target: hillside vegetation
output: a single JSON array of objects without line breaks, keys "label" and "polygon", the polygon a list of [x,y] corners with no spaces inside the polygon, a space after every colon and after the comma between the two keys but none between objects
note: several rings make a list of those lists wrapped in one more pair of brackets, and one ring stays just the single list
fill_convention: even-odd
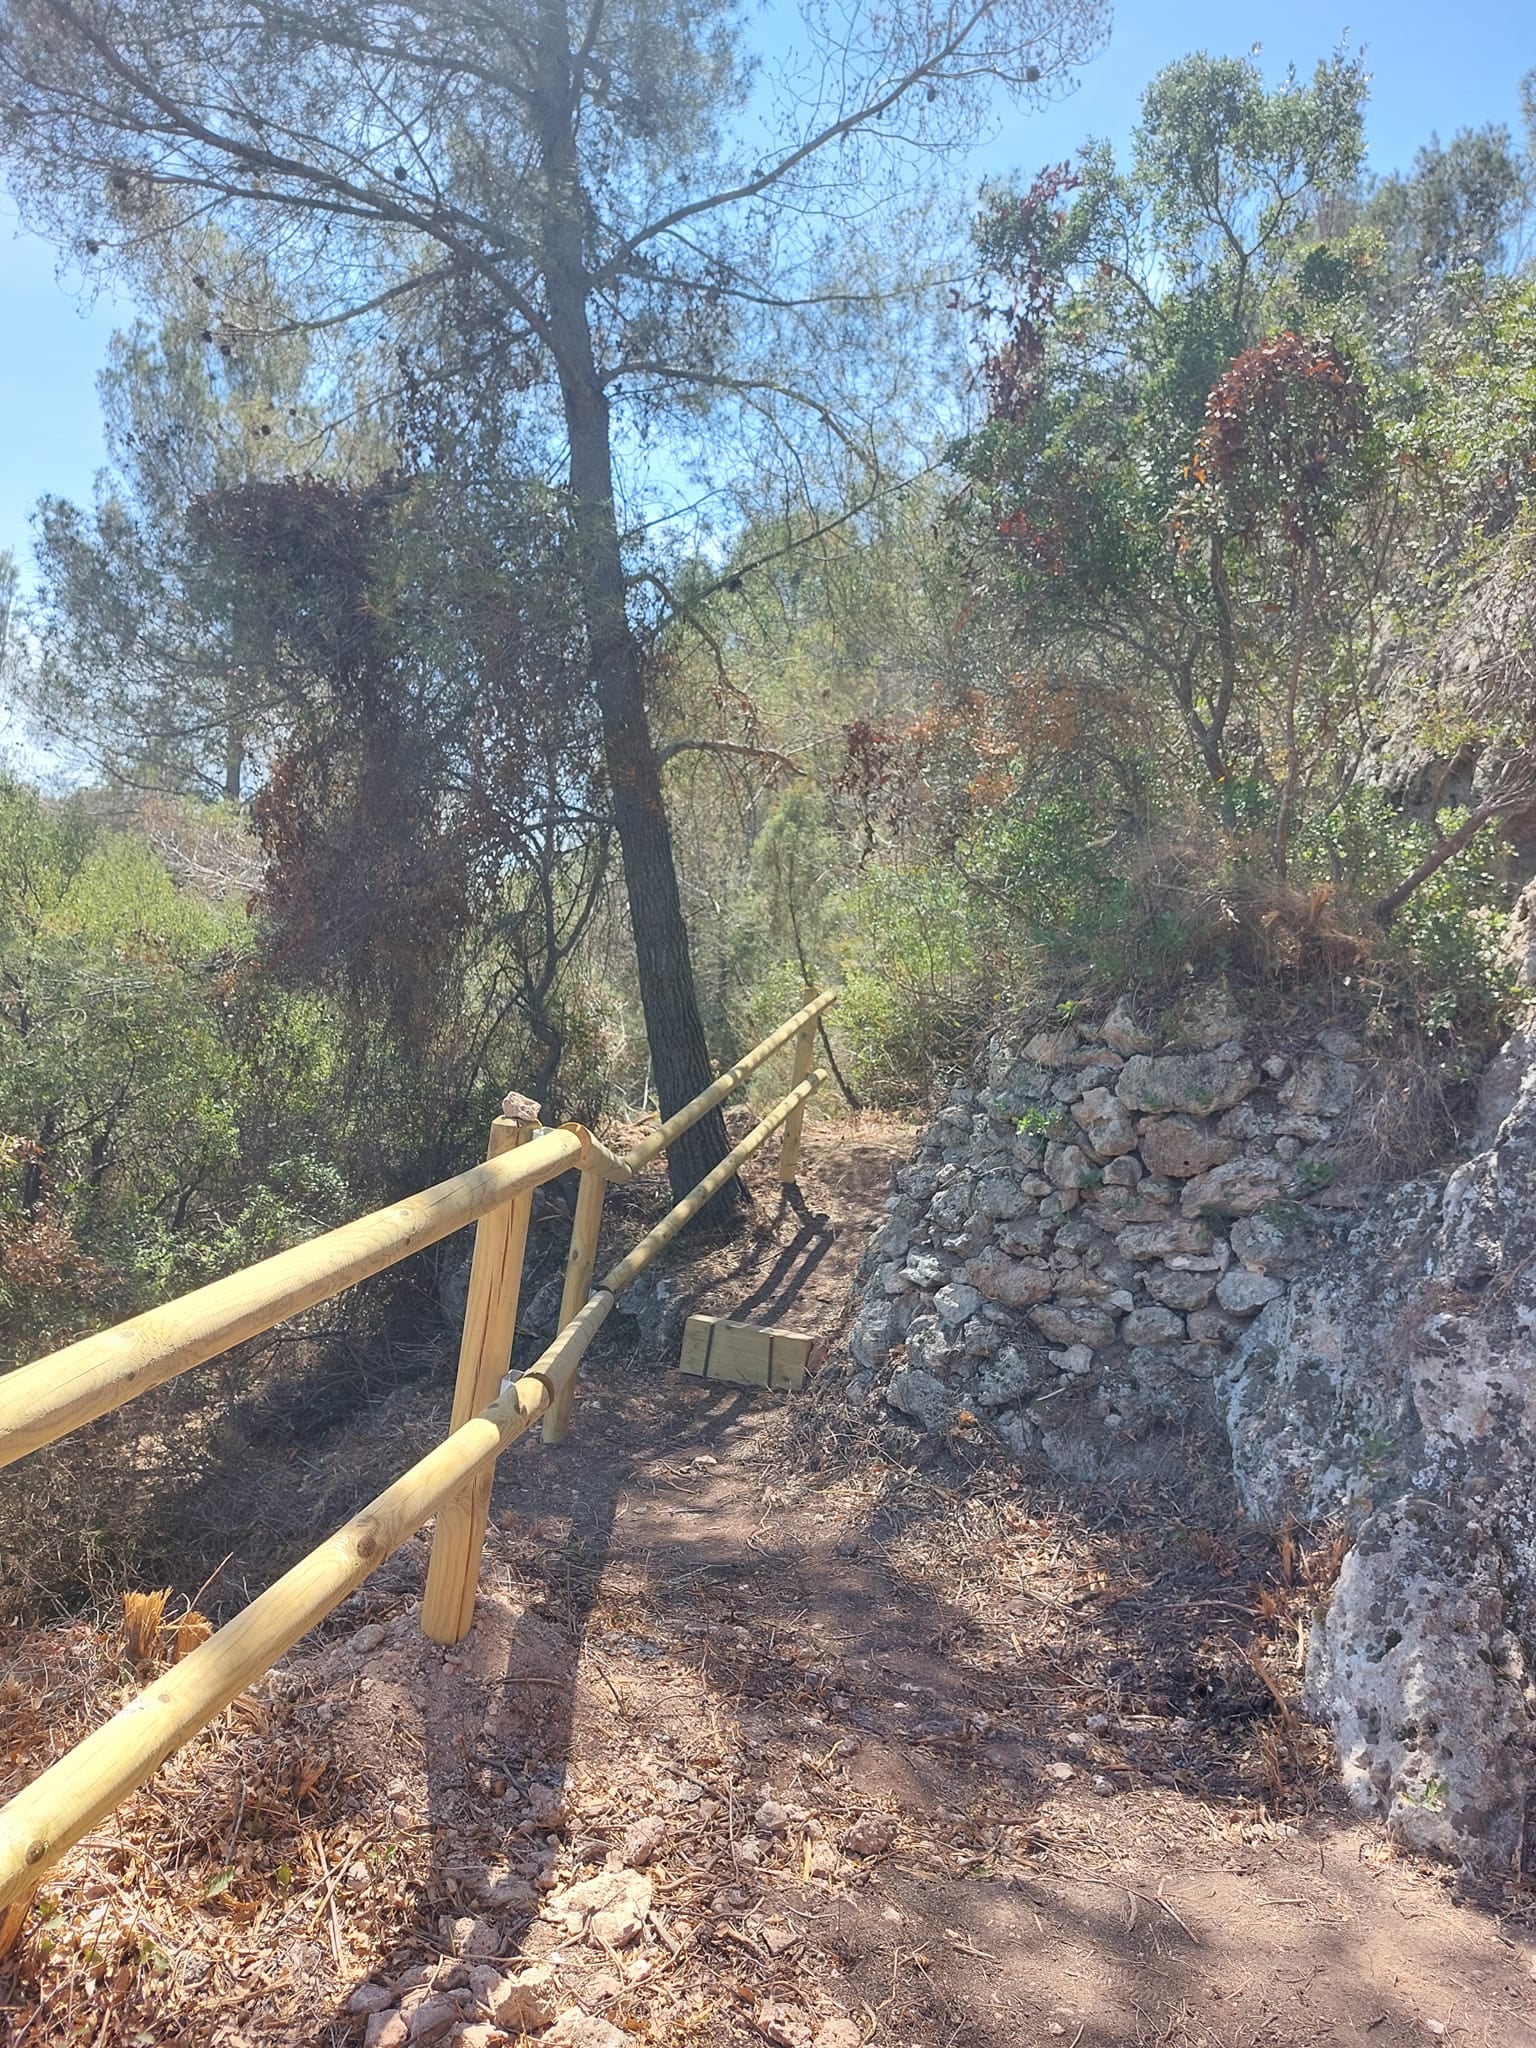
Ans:
[{"label": "hillside vegetation", "polygon": [[[361,328],[333,324],[315,266],[263,224],[282,171],[180,212],[166,196],[123,68],[76,121],[59,78],[4,46],[13,171],[41,218],[130,273],[146,313],[117,343],[101,389],[113,458],[93,506],[43,502],[36,588],[12,621],[6,678],[32,739],[0,790],[0,1359],[11,1364],[468,1163],[508,1086],[540,1097],[550,1119],[673,1107],[708,1070],[659,989],[688,983],[713,1056],[726,1059],[795,1007],[803,983],[843,986],[830,1045],[849,1104],[921,1110],[1001,1009],[1212,972],[1257,983],[1278,1003],[1318,979],[1349,988],[1371,1038],[1455,1085],[1495,1043],[1514,999],[1501,928],[1536,848],[1536,178],[1530,149],[1497,127],[1427,142],[1407,172],[1378,180],[1363,162],[1364,67],[1345,53],[1274,84],[1252,62],[1192,56],[1150,82],[1129,150],[1100,145],[978,199],[966,244],[920,261],[928,221],[909,178],[862,240],[830,211],[752,304],[756,243],[714,248],[687,287],[655,258],[582,256],[603,389],[632,406],[609,451],[653,480],[607,497],[613,561],[598,548],[563,354],[540,355],[556,298],[532,286],[525,333],[465,255],[444,297],[417,296],[440,224],[418,193],[439,138],[380,180],[402,193],[394,238],[335,251],[330,291],[368,295]],[[666,212],[655,138],[613,84],[603,117],[656,187],[585,164],[596,248],[626,205]],[[688,44],[678,123],[725,89],[728,54]],[[1090,46],[1091,11],[1057,10],[1047,77]],[[217,196],[217,164],[184,116],[190,183]],[[943,106],[950,55],[913,74]],[[709,521],[670,513],[697,484]],[[693,964],[674,945],[673,887]]]}]

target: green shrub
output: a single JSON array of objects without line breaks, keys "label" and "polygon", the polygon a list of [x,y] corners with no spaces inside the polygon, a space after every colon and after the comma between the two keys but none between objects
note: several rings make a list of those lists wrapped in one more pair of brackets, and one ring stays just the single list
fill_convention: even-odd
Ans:
[{"label": "green shrub", "polygon": [[901,868],[886,865],[869,872],[840,906],[846,929],[844,991],[837,1022],[849,1052],[849,1078],[857,1092],[876,1105],[904,1106],[927,1098],[935,1074],[961,1063],[987,1023],[1009,975],[1011,935],[994,915],[978,916],[973,897],[954,870],[936,864]]},{"label": "green shrub", "polygon": [[1102,794],[1069,789],[1034,801],[1013,800],[978,816],[962,849],[963,864],[976,887],[999,899],[1033,941],[1052,951],[1091,952],[1101,940],[1123,929],[1129,898],[1129,884],[1116,863]]},{"label": "green shrub", "polygon": [[[1508,889],[1500,872],[1498,841],[1487,829],[1416,890],[1398,912],[1375,954],[1377,968],[1389,978],[1395,998],[1421,1030],[1482,1041],[1498,1031],[1508,1015],[1514,992],[1513,972],[1503,940]],[[1432,824],[1403,812],[1378,788],[1354,787],[1312,824],[1296,844],[1302,874],[1341,885],[1364,905],[1388,892],[1418,866],[1439,839],[1458,830],[1467,813],[1454,808],[1443,809]]]}]

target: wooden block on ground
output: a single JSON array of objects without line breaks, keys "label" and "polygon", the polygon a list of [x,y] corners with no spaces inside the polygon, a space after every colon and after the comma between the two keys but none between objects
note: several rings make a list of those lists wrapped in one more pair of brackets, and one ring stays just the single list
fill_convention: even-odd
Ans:
[{"label": "wooden block on ground", "polygon": [[793,1391],[803,1387],[808,1373],[818,1363],[822,1347],[821,1340],[802,1333],[764,1328],[713,1316],[693,1315],[686,1320],[679,1368],[687,1374],[743,1385],[761,1386],[772,1390]]}]

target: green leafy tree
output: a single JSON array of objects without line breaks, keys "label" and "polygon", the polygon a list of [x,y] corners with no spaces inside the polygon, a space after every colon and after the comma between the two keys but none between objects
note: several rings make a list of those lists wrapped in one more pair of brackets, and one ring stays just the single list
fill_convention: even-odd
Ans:
[{"label": "green leafy tree", "polygon": [[240,329],[210,327],[209,301],[235,292],[229,250],[206,231],[188,240],[186,271],[161,284],[167,303],[157,324],[143,321],[113,338],[99,390],[110,463],[89,512],[59,498],[44,498],[39,512],[39,592],[27,610],[36,659],[18,666],[18,682],[34,727],[61,751],[114,783],[239,801],[260,778],[274,721],[286,706],[280,679],[263,668],[259,650],[230,637],[228,602],[213,585],[210,562],[188,526],[191,507],[204,495],[247,480],[379,466],[380,454],[364,429],[329,433],[313,387],[314,355],[305,336],[251,333],[280,323],[281,311],[260,276],[244,279]]},{"label": "green leafy tree", "polygon": [[[1486,278],[1505,269],[1518,255],[1536,192],[1536,176],[1529,153],[1517,149],[1506,127],[1493,125],[1460,131],[1445,145],[1435,138],[1417,151],[1410,172],[1382,179],[1370,192],[1359,216],[1364,227],[1379,239],[1379,255],[1370,284],[1376,319],[1405,346],[1413,346],[1432,323],[1456,312],[1460,299],[1475,299]],[[1522,82],[1522,98],[1529,108],[1536,85],[1536,72]]]},{"label": "green leafy tree", "polygon": [[[235,14],[209,0],[149,0],[128,12],[108,0],[8,0],[0,15],[0,103],[11,171],[31,216],[90,256],[132,257],[212,212],[235,244],[261,256],[301,318],[360,326],[411,316],[458,340],[463,383],[491,358],[521,369],[567,493],[578,558],[585,649],[628,894],[642,1003],[663,1110],[673,1109],[707,1080],[708,1065],[646,692],[645,617],[636,575],[652,568],[624,541],[646,492],[624,478],[625,456],[667,436],[684,469],[749,468],[807,462],[814,443],[833,471],[867,467],[887,380],[871,371],[870,324],[905,280],[848,274],[839,229],[905,189],[912,165],[968,128],[986,79],[1030,90],[1089,49],[1099,22],[1091,0],[948,0],[806,17],[803,62],[761,108],[738,13],[651,0],[574,11],[567,0],[511,0],[491,6],[259,5]],[[723,1122],[713,1115],[671,1153],[675,1183],[692,1181],[724,1153]],[[907,329],[931,294],[900,307]]]},{"label": "green leafy tree", "polygon": [[[24,1339],[54,1335],[53,1318],[131,1300],[139,1248],[163,1232],[190,1247],[214,1220],[199,1204],[221,1196],[238,1146],[239,1040],[236,963],[250,941],[238,904],[220,906],[180,888],[142,839],[98,828],[81,799],[55,807],[9,780],[0,785],[0,1117],[8,1157],[0,1210],[0,1260]],[[84,1301],[70,1303],[71,1284],[84,1282]]]},{"label": "green leafy tree", "polygon": [[1390,921],[1417,891],[1490,827],[1527,841],[1536,811],[1536,582],[1536,286],[1528,280],[1500,279],[1450,326],[1433,331],[1425,344],[1420,407],[1400,438],[1401,459],[1416,466],[1436,516],[1424,522],[1411,563],[1420,599],[1404,618],[1397,664],[1402,682],[1389,711],[1393,722],[1440,771],[1436,781],[1474,764],[1459,812],[1432,802],[1429,841],[1377,902],[1378,915]]},{"label": "green leafy tree", "polygon": [[997,283],[980,309],[991,336],[985,364],[990,417],[958,457],[993,536],[978,549],[979,583],[994,605],[1023,615],[1039,654],[1145,714],[1142,749],[1162,750],[1164,775],[1182,783],[1190,757],[1228,828],[1263,827],[1282,877],[1303,792],[1347,784],[1369,741],[1363,717],[1401,521],[1400,492],[1387,460],[1382,415],[1392,402],[1356,329],[1360,252],[1318,240],[1318,210],[1359,172],[1364,72],[1343,56],[1268,91],[1251,63],[1195,57],[1170,67],[1149,88],[1126,172],[1098,145],[1020,195],[994,194],[979,223],[979,245]]}]

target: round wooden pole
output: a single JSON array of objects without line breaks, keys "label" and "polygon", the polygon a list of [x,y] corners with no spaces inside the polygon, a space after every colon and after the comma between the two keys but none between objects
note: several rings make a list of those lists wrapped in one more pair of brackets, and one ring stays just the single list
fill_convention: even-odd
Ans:
[{"label": "round wooden pole", "polygon": [[158,1765],[248,1687],[412,1535],[473,1473],[537,1420],[551,1397],[547,1379],[527,1376],[515,1382],[490,1410],[455,1432],[229,1622],[13,1798],[0,1813],[0,1909],[35,1885],[40,1873],[151,1775]]},{"label": "round wooden pole", "polygon": [[[559,1328],[565,1329],[587,1301],[595,1266],[606,1188],[605,1176],[598,1168],[587,1168],[581,1176],[559,1314]],[[543,1418],[542,1434],[545,1444],[559,1444],[568,1433],[578,1376],[574,1371]]]},{"label": "round wooden pole", "polygon": [[616,1294],[623,1291],[725,1183],[826,1079],[825,1070],[817,1070],[778,1103],[740,1143],[620,1261],[605,1274],[600,1285]]},{"label": "round wooden pole", "polygon": [[[450,1427],[454,1431],[486,1408],[494,1399],[510,1367],[533,1196],[531,1187],[477,1222]],[[437,1517],[422,1607],[422,1628],[429,1640],[456,1643],[467,1633],[472,1616],[493,1475],[488,1463],[442,1508]],[[488,1157],[495,1158],[526,1145],[536,1128],[538,1104],[517,1102],[531,1114],[496,1118],[491,1128]]]},{"label": "round wooden pole", "polygon": [[[791,1184],[797,1180],[804,1113],[803,1103],[791,1112],[784,1125],[779,1170],[780,1184]],[[791,1088],[798,1087],[813,1070],[817,1017],[811,1017],[802,1026],[796,1040]]]},{"label": "round wooden pole", "polygon": [[563,1129],[542,1133],[529,1143],[385,1209],[380,1210],[0,1377],[0,1466],[7,1465],[311,1305],[326,1300],[582,1161],[591,1145],[583,1133]]}]

